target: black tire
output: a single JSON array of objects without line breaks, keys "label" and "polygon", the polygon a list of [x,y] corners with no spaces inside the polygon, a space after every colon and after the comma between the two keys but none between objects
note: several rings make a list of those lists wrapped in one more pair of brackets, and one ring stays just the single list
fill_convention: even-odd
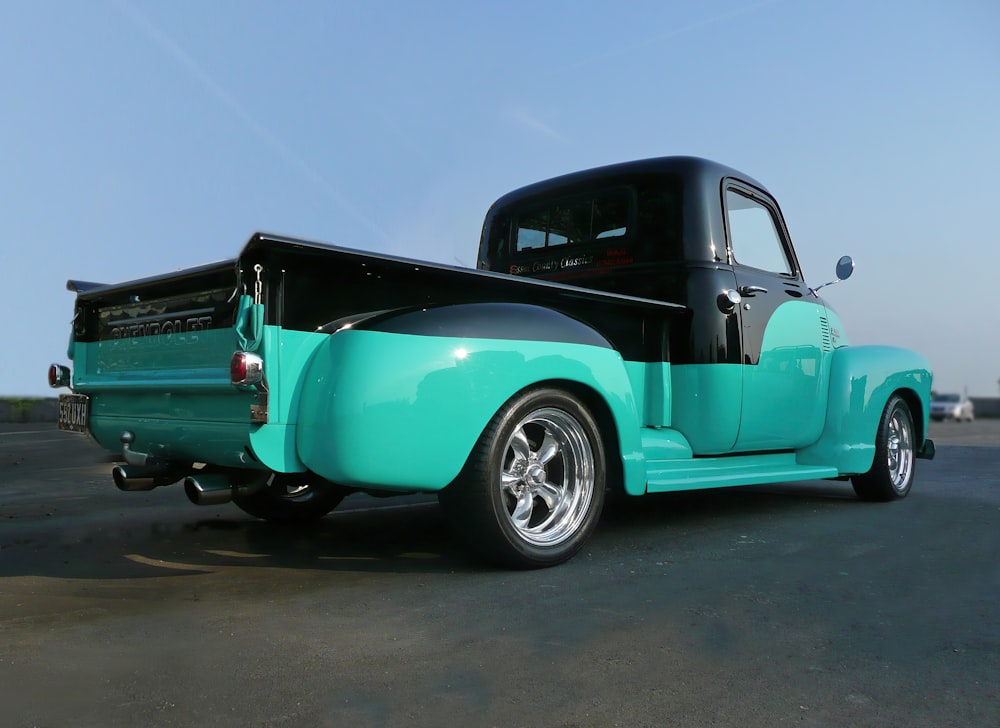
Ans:
[{"label": "black tire", "polygon": [[901,499],[907,496],[912,486],[915,468],[915,432],[912,418],[908,405],[901,397],[894,395],[888,401],[882,414],[876,437],[873,465],[867,473],[852,477],[853,488],[860,499],[868,501],[884,502]]},{"label": "black tire", "polygon": [[274,523],[303,523],[318,520],[338,506],[350,490],[311,474],[292,474],[270,473],[261,487],[252,490],[246,489],[242,492],[234,489],[233,502],[248,514]]},{"label": "black tire", "polygon": [[603,508],[606,476],[604,447],[597,424],[587,408],[573,395],[557,389],[540,388],[517,395],[496,413],[480,437],[460,478],[441,493],[440,499],[459,535],[478,553],[499,566],[525,569],[544,568],[564,562],[577,553],[595,528]]}]

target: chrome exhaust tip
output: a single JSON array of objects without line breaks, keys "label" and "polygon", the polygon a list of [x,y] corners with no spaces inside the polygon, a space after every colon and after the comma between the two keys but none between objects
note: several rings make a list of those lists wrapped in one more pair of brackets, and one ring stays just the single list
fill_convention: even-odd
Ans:
[{"label": "chrome exhaust tip", "polygon": [[112,476],[117,489],[128,492],[152,490],[159,485],[158,476],[162,476],[162,472],[157,469],[152,469],[123,465],[113,467]]},{"label": "chrome exhaust tip", "polygon": [[185,493],[191,502],[197,505],[217,505],[229,502],[232,497],[232,489],[229,476],[225,474],[213,473],[209,474],[202,474],[190,475],[184,479],[184,487]]}]

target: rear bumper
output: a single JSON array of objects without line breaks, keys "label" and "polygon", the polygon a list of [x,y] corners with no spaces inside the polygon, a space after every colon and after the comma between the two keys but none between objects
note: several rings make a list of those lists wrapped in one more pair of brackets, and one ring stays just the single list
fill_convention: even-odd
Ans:
[{"label": "rear bumper", "polygon": [[91,416],[89,427],[91,435],[106,449],[117,451],[122,448],[121,434],[127,431],[135,434],[130,448],[158,462],[201,462],[230,467],[260,467],[248,448],[250,441],[250,423],[239,423],[131,417],[98,416]]}]

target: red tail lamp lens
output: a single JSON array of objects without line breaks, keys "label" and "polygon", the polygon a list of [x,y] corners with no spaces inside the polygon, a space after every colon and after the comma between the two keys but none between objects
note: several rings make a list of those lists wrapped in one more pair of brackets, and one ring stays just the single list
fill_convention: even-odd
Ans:
[{"label": "red tail lamp lens", "polygon": [[263,360],[258,356],[248,352],[235,352],[230,363],[230,370],[231,382],[235,385],[254,385],[261,382],[263,378]]},{"label": "red tail lamp lens", "polygon": [[48,373],[48,382],[50,387],[55,388],[69,386],[70,382],[70,372],[69,368],[64,366],[53,363],[49,368]]}]

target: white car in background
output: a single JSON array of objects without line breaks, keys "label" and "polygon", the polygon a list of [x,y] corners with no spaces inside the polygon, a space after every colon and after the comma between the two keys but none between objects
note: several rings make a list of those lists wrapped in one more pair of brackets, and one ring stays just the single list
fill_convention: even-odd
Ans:
[{"label": "white car in background", "polygon": [[966,396],[952,393],[932,394],[930,417],[934,420],[939,421],[948,419],[958,421],[974,421],[974,405]]}]

